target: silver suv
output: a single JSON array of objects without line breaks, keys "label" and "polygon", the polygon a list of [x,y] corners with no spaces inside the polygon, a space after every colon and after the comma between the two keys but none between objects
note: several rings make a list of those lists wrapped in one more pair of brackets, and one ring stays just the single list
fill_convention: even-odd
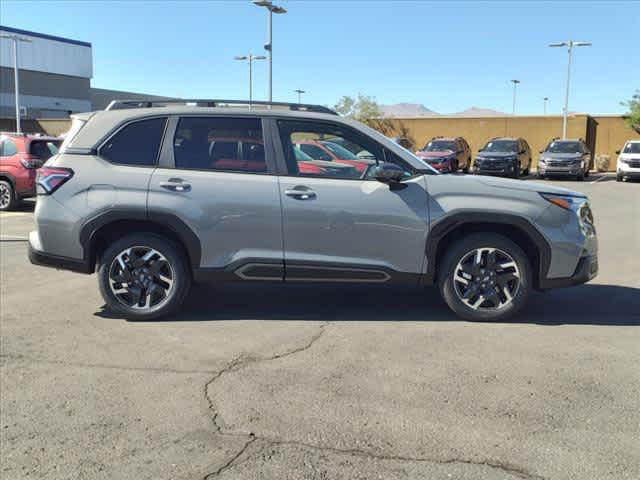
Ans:
[{"label": "silver suv", "polygon": [[[228,101],[195,101],[190,104],[114,102],[107,110],[77,115],[58,155],[51,158],[39,172],[37,181],[36,230],[30,233],[29,253],[32,263],[90,274],[97,270],[99,287],[108,308],[125,318],[141,320],[173,314],[185,299],[193,281],[354,282],[376,284],[438,285],[445,302],[461,317],[473,320],[499,320],[521,309],[532,291],[584,283],[597,275],[597,239],[588,199],[582,194],[556,187],[489,177],[440,175],[404,148],[365,125],[340,117],[324,107],[282,104],[255,105],[251,108]],[[318,162],[296,153],[296,145],[307,140],[357,145],[367,158]]]}]

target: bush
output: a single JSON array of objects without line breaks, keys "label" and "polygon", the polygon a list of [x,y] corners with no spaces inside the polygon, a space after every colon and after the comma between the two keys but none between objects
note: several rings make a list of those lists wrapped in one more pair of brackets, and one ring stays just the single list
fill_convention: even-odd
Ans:
[{"label": "bush", "polygon": [[600,155],[596,155],[595,162],[597,171],[600,172],[606,172],[609,170],[610,162],[610,156],[608,155],[598,154]]}]

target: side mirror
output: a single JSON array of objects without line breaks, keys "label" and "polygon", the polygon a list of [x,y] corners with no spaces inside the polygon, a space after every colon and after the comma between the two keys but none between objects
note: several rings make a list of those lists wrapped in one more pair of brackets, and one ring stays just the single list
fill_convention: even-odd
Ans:
[{"label": "side mirror", "polygon": [[404,175],[404,170],[400,167],[392,163],[382,163],[375,167],[373,174],[375,179],[382,183],[388,184],[392,184],[399,183],[403,179]]},{"label": "side mirror", "polygon": [[616,154],[618,154],[618,156],[621,152],[621,150],[616,150]]}]

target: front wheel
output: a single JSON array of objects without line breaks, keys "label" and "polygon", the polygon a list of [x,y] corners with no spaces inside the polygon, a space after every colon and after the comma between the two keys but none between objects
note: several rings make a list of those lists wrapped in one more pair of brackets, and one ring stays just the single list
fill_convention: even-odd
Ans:
[{"label": "front wheel", "polygon": [[448,305],[457,315],[465,319],[475,321],[496,321],[504,319],[518,312],[527,302],[532,286],[531,263],[520,247],[505,237],[492,233],[477,233],[462,239],[453,245],[441,262],[438,269],[438,282],[441,294]]},{"label": "front wheel", "polygon": [[463,168],[463,172],[464,174],[468,174],[470,170],[472,160],[469,158],[467,162],[465,167]]},{"label": "front wheel", "polygon": [[616,180],[617,182],[621,182],[623,181],[623,177],[622,173],[618,171],[616,174]]},{"label": "front wheel", "polygon": [[186,257],[174,243],[159,235],[147,233],[127,235],[109,246],[101,257],[99,272],[99,288],[108,309],[117,314],[131,320],[150,320],[173,313],[182,303],[190,288],[191,278]]}]

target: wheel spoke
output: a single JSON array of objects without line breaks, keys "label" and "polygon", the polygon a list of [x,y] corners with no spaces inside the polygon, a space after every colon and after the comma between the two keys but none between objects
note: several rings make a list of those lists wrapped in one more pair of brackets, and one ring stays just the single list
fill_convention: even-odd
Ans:
[{"label": "wheel spoke", "polygon": [[141,299],[142,293],[142,289],[138,287],[129,287],[129,294],[131,295],[132,301],[134,306],[139,306]]},{"label": "wheel spoke", "polygon": [[497,265],[496,258],[496,249],[492,249],[488,252],[487,256],[486,265],[487,268],[492,270],[496,268],[496,263]]},{"label": "wheel spoke", "polygon": [[497,274],[496,278],[496,282],[500,287],[505,288],[512,280],[516,280],[520,278],[519,277],[518,275],[512,272],[508,272],[504,273],[501,273]]},{"label": "wheel spoke", "polygon": [[473,309],[477,309],[478,308],[484,303],[485,299],[485,297],[481,295],[480,295],[476,301],[475,303],[471,304],[471,306]]}]

